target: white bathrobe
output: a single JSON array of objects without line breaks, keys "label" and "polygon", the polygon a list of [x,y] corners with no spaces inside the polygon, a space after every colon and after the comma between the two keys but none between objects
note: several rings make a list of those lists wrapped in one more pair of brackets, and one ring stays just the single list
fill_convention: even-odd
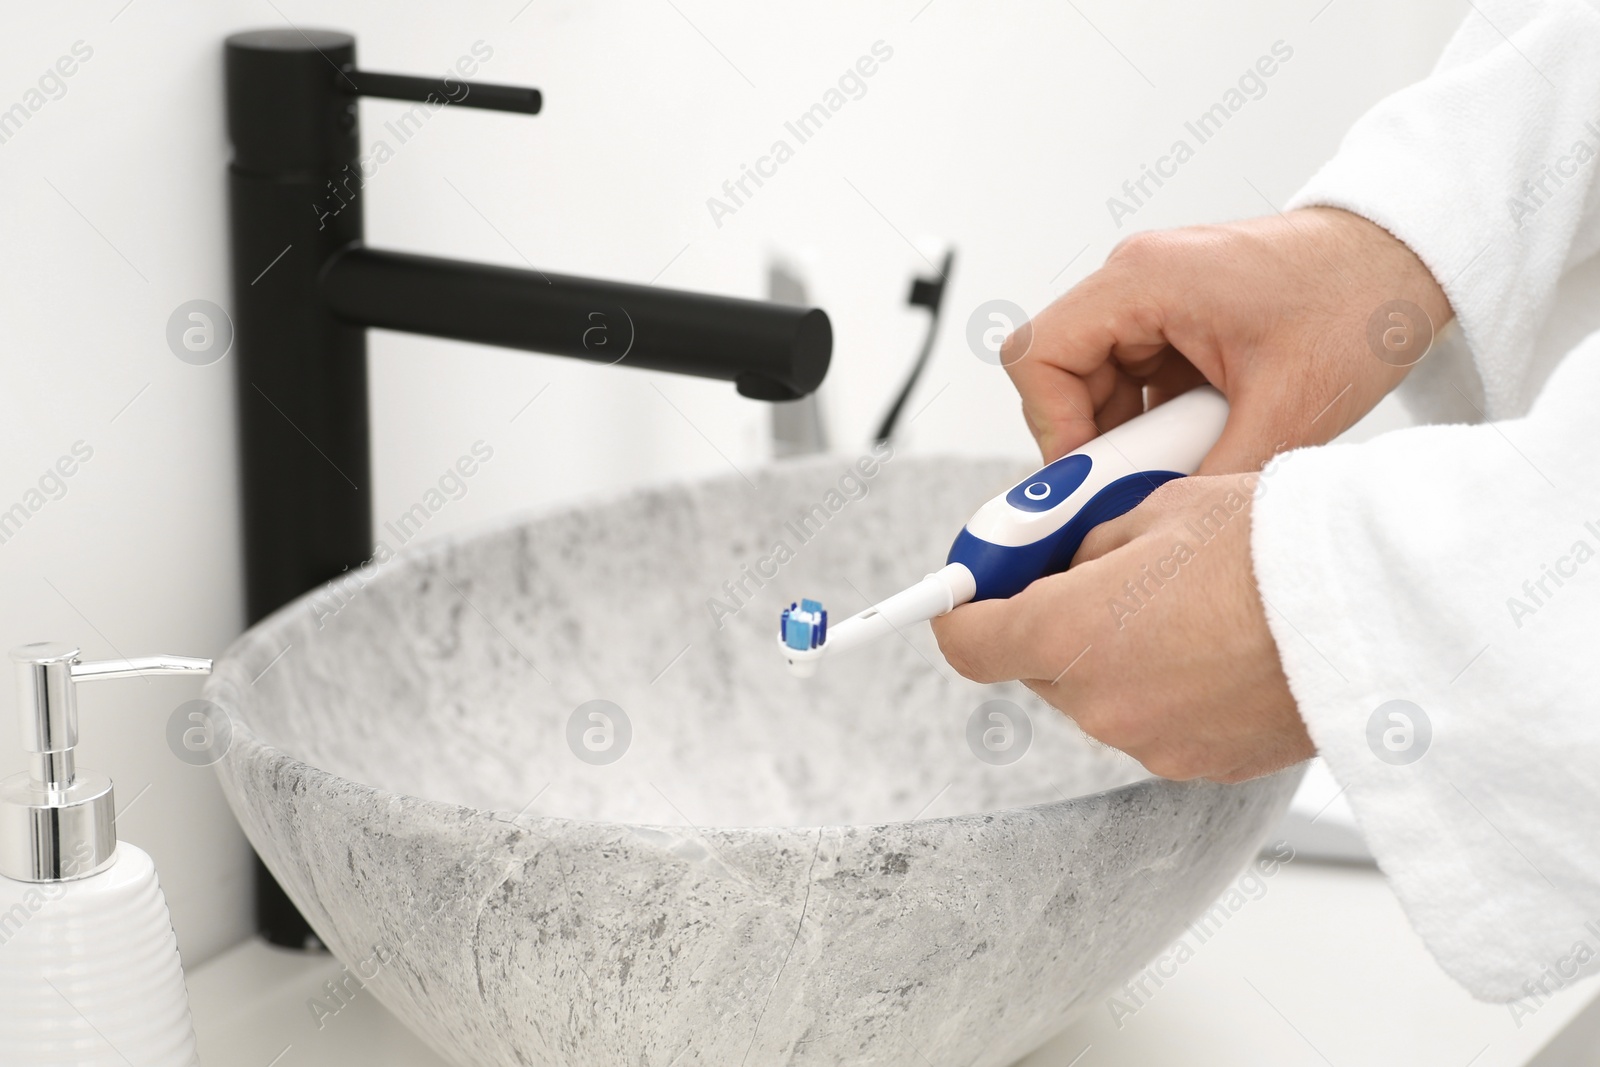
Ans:
[{"label": "white bathrobe", "polygon": [[1289,206],[1332,205],[1374,220],[1412,248],[1443,285],[1460,323],[1457,343],[1440,344],[1415,370],[1400,395],[1431,424],[1356,443],[1299,450],[1276,459],[1265,471],[1254,514],[1253,565],[1286,674],[1312,738],[1341,785],[1411,921],[1445,970],[1480,998],[1536,1006],[1554,990],[1600,968],[1600,332],[1600,50],[1600,12],[1582,0],[1477,0],[1431,76],[1380,103],[1351,129],[1340,150]]}]

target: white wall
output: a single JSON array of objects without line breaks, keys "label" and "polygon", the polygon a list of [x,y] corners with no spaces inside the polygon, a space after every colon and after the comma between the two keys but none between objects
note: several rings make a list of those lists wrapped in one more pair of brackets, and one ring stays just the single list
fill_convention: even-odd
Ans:
[{"label": "white wall", "polygon": [[[968,352],[963,325],[980,301],[1003,296],[1034,312],[1093,268],[1127,231],[1260,214],[1281,201],[1332,151],[1347,123],[1383,94],[1422,75],[1467,5],[1349,0],[1194,5],[1153,0],[828,2],[756,6],[724,0],[492,3],[101,0],[10,11],[0,43],[0,110],[20,101],[42,72],[82,40],[94,53],[0,150],[0,367],[0,509],[18,501],[80,439],[94,455],[0,550],[0,640],[76,640],[93,657],[154,650],[216,655],[242,626],[230,360],[200,368],[176,360],[163,341],[168,314],[194,297],[227,304],[219,43],[232,30],[292,22],[356,31],[364,66],[413,73],[441,71],[480,39],[494,50],[480,78],[541,86],[547,106],[538,118],[459,110],[439,114],[367,187],[368,237],[374,244],[658,283],[760,296],[766,257],[776,250],[809,259],[813,297],[832,314],[837,344],[826,397],[835,442],[853,449],[870,433],[920,336],[923,318],[902,305],[911,274],[928,269],[907,241],[948,239],[961,249],[941,342],[913,410],[938,397],[904,433],[910,449],[1030,452],[1005,375]],[[529,505],[686,474],[712,474],[763,460],[766,411],[720,384],[379,333],[371,345],[378,517],[402,512],[477,438],[494,444],[496,457],[429,529],[438,533]],[[163,740],[167,716],[196,686],[152,680],[84,690],[84,762],[113,774],[127,811],[121,832],[155,856],[189,964],[247,934],[248,852],[209,774],[176,761]],[[1280,39],[1294,58],[1121,230],[1104,203]],[[894,51],[855,99],[719,229],[705,204],[880,39]],[[369,139],[399,105],[368,101],[362,108]],[[8,750],[0,770],[23,766]]]}]

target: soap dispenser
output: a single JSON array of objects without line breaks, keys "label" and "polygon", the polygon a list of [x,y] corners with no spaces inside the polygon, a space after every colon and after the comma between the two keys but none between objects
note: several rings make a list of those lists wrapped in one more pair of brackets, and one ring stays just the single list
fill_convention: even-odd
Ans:
[{"label": "soap dispenser", "polygon": [[0,1063],[47,1067],[192,1067],[199,1062],[174,932],[152,861],[143,850],[117,840],[113,783],[105,776],[74,766],[78,737],[76,685],[81,682],[159,674],[207,674],[210,660],[167,656],[85,663],[72,645],[38,642],[11,651],[18,674],[19,718],[31,768],[0,783]]}]

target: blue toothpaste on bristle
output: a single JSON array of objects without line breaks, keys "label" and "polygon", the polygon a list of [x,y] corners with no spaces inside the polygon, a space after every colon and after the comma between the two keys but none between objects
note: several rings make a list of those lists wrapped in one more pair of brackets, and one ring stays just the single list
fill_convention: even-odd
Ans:
[{"label": "blue toothpaste on bristle", "polygon": [[1194,472],[1220,437],[1228,416],[1227,402],[1217,390],[1202,385],[1100,435],[1076,451],[1050,463],[983,505],[956,537],[943,568],[914,585],[839,623],[829,636],[826,612],[819,601],[805,598],[781,612],[779,645],[794,675],[809,676],[824,653],[837,654],[944,614],[967,601],[1011,597],[1035,580],[1068,568],[1089,530],[1132,509],[1162,483]]}]

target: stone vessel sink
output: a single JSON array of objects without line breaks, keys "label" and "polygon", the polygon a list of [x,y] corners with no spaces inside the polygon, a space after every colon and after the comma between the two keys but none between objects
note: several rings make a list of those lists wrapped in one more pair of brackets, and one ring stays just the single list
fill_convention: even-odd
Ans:
[{"label": "stone vessel sink", "polygon": [[825,664],[813,680],[791,679],[774,649],[777,610],[798,594],[819,596],[839,618],[932,570],[973,507],[1022,473],[1014,462],[894,457],[866,476],[834,456],[511,520],[429,545],[294,603],[250,630],[219,660],[205,695],[230,713],[233,741],[218,769],[231,806],[268,866],[347,969],[346,998],[365,986],[451,1063],[554,1066],[1008,1065],[1139,970],[1217,896],[1255,852],[1286,806],[1298,771],[1233,787],[1152,779],[1128,758],[1092,743],[1022,687],[969,684],[945,665],[927,627]]}]

